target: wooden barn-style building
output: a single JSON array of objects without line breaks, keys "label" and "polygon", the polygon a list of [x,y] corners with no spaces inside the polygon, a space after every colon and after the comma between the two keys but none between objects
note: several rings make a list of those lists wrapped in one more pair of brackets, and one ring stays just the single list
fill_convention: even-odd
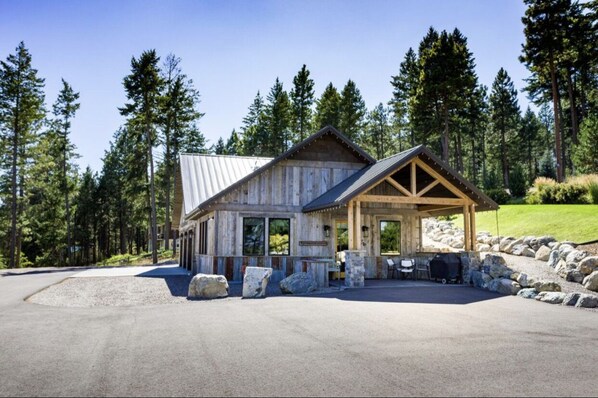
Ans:
[{"label": "wooden barn-style building", "polygon": [[182,154],[176,185],[173,228],[180,231],[180,265],[195,273],[222,274],[229,280],[241,281],[245,266],[273,267],[272,281],[278,281],[295,272],[322,269],[345,253],[360,252],[365,266],[365,278],[387,278],[386,257],[417,257],[422,250],[422,217],[462,213],[464,217],[465,251],[475,251],[475,212],[498,209],[498,205],[422,145],[378,161],[333,127],[326,127],[275,158]]}]

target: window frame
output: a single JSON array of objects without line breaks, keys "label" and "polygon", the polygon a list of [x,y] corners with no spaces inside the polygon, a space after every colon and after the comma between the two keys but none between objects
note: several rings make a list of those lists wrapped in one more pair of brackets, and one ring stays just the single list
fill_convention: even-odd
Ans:
[{"label": "window frame", "polygon": [[[378,251],[380,256],[386,256],[401,255],[402,251],[402,220],[390,219],[382,218],[378,220],[379,235],[378,244]],[[383,235],[382,223],[399,223],[399,249],[398,254],[393,253],[389,254],[389,252],[383,253],[382,248],[382,233]]]},{"label": "window frame", "polygon": [[[241,243],[242,247],[242,256],[265,256],[266,250],[266,225],[267,225],[266,221],[267,217],[257,217],[252,216],[248,217],[242,217],[243,221],[242,222],[242,239]],[[261,247],[262,249],[262,253],[254,254],[256,253],[248,254],[246,252],[246,244],[245,246],[246,238],[246,223],[245,225],[246,220],[261,220],[263,225],[262,232],[262,240],[261,238],[262,243]]]},{"label": "window frame", "polygon": [[[267,233],[267,250],[268,256],[277,256],[281,257],[286,256],[290,256],[291,246],[291,219],[283,217],[268,217],[267,220],[268,220],[267,224],[268,228]],[[286,254],[272,254],[271,252],[270,239],[271,235],[270,230],[270,223],[277,220],[288,221],[288,248]]]}]

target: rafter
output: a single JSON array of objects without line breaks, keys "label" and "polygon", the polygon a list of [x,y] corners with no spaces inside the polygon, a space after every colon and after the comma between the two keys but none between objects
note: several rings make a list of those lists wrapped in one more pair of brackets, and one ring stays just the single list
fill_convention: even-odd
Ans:
[{"label": "rafter", "polygon": [[411,192],[410,192],[400,184],[394,180],[390,177],[388,177],[384,180],[386,181],[406,196],[413,196]]},{"label": "rafter", "polygon": [[440,180],[437,179],[424,188],[419,192],[418,192],[416,196],[419,197],[423,196],[426,193],[436,186],[436,185],[440,183]]}]

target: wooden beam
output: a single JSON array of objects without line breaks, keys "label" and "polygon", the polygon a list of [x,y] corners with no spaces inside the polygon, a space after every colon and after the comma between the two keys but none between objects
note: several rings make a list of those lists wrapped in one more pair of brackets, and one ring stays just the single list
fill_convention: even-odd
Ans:
[{"label": "wooden beam", "polygon": [[471,241],[470,229],[469,210],[469,206],[464,204],[463,208],[464,230],[464,250],[469,251],[471,250],[470,239]]},{"label": "wooden beam", "polygon": [[475,204],[471,204],[470,207],[470,216],[471,232],[472,250],[476,250],[477,244],[476,219],[475,221]]},{"label": "wooden beam", "polygon": [[355,246],[354,250],[360,250],[361,248],[361,234],[362,236],[361,227],[361,202],[356,200],[355,205],[355,224],[354,222],[355,228]]},{"label": "wooden beam", "polygon": [[420,197],[422,196],[429,191],[438,184],[441,182],[438,180],[434,180],[434,181],[417,193],[416,196]]},{"label": "wooden beam", "polygon": [[386,181],[402,193],[406,196],[414,196],[409,191],[400,184],[394,180],[390,177],[388,177],[384,180]]},{"label": "wooden beam", "polygon": [[348,226],[348,244],[349,250],[354,250],[354,211],[353,213],[354,202],[350,200],[347,206],[348,210],[347,220]]},{"label": "wooden beam", "polygon": [[432,205],[428,205],[426,206],[422,206],[418,207],[419,212],[420,211],[427,212],[432,212],[444,210],[451,209],[458,207],[462,207],[460,205],[444,206]]},{"label": "wooden beam", "polygon": [[462,206],[468,203],[464,199],[450,198],[415,197],[392,196],[378,195],[360,195],[357,199],[364,202],[387,203],[416,204],[426,204],[449,205],[460,205]]},{"label": "wooden beam", "polygon": [[417,162],[413,161],[411,163],[411,192],[413,196],[415,196],[417,192],[416,191],[417,184],[416,183],[416,163]]},{"label": "wooden beam", "polygon": [[438,173],[435,170],[419,159],[414,160],[417,164],[417,165],[429,174],[439,180],[442,184],[444,186],[450,191],[457,196],[470,202],[472,201],[460,190]]}]

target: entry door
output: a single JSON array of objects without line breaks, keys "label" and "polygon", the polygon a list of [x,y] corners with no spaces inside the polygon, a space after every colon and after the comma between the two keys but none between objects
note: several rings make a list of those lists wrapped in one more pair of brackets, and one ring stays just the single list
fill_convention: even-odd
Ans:
[{"label": "entry door", "polygon": [[341,253],[345,250],[348,250],[348,225],[347,220],[335,220],[335,224],[334,228],[335,234],[335,260],[341,262],[340,269],[341,273],[339,278],[344,278],[345,265],[344,262],[344,253]]}]

